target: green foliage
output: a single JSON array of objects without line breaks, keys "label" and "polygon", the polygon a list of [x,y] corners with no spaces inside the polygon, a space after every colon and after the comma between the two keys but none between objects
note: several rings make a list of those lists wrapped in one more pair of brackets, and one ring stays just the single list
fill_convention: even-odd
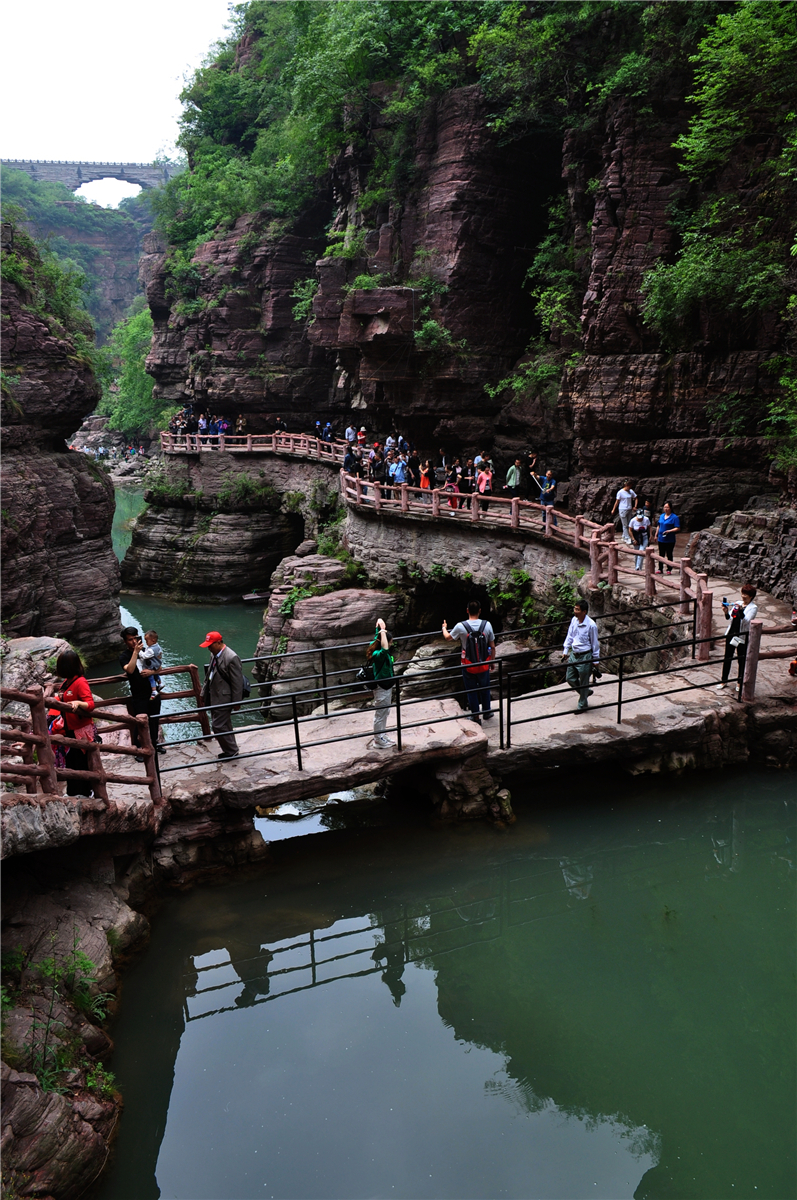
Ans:
[{"label": "green foliage", "polygon": [[317,536],[318,553],[330,557],[336,556],[341,546],[342,533],[346,518],[346,510],[342,506],[332,517],[332,518],[319,528]]},{"label": "green foliage", "polygon": [[492,127],[506,140],[531,132],[595,127],[611,98],[628,96],[638,101],[667,86],[673,64],[689,53],[722,6],[712,0],[695,0],[688,4],[635,4],[612,0],[576,0],[572,3],[526,3],[510,0],[503,6],[498,23],[480,28],[469,46],[476,58],[482,86],[492,106]]},{"label": "green foliage", "polygon": [[149,434],[156,429],[165,428],[171,415],[175,410],[173,406],[164,409],[163,401],[153,397],[153,380],[146,374],[145,363],[150,349],[153,329],[152,317],[142,297],[133,307],[133,313],[114,327],[107,349],[117,365],[114,369],[112,382],[106,385],[98,411],[109,416],[109,428],[121,431],[127,437]]},{"label": "green foliage", "polygon": [[460,353],[467,348],[464,340],[456,341],[450,330],[433,318],[426,318],[415,332],[414,341],[416,350],[437,355]]},{"label": "green foliage", "polygon": [[[91,319],[84,306],[84,275],[71,266],[65,268],[45,247],[39,246],[20,224],[26,215],[16,206],[5,204],[2,218],[12,226],[12,246],[2,248],[2,276],[5,284],[12,283],[18,287],[22,305],[44,322],[54,337],[71,340],[75,351],[70,357],[75,364],[87,367],[101,380],[108,377],[109,363],[108,356],[94,345],[94,331]],[[10,390],[16,380],[7,375],[4,380],[3,396],[6,407],[21,410]]]},{"label": "green foliage", "polygon": [[285,492],[283,496],[283,502],[287,511],[292,512],[296,512],[300,510],[301,506],[305,499],[305,495],[302,491],[296,490]]},{"label": "green foliage", "polygon": [[[552,584],[556,601],[547,607],[544,616],[544,624],[556,623],[568,624],[573,614],[573,606],[581,597],[576,585],[579,578],[583,577],[585,571],[581,569],[576,572],[569,572],[562,576],[555,577]],[[555,630],[551,640],[556,640],[559,630]]]},{"label": "green foliage", "polygon": [[564,336],[577,337],[581,333],[578,320],[581,294],[581,278],[570,231],[565,197],[552,199],[549,208],[549,233],[538,247],[526,278],[535,302],[535,314],[540,322],[543,333],[552,340],[559,342]]},{"label": "green foliage", "polygon": [[644,320],[659,330],[664,346],[673,349],[689,345],[701,335],[700,317],[710,311],[745,318],[755,318],[760,311],[783,303],[786,295],[786,272],[782,257],[782,247],[762,240],[746,247],[742,242],[750,233],[741,230],[723,235],[704,228],[685,234],[683,250],[674,265],[660,262],[643,278]]},{"label": "green foliage", "polygon": [[[71,949],[63,956],[49,955],[36,962],[39,989],[45,998],[46,1006],[42,1016],[36,1016],[37,1010],[33,1010],[31,1054],[34,1071],[44,1091],[64,1092],[61,1080],[63,1071],[76,1064],[76,1042],[67,1038],[64,1025],[55,1015],[57,1003],[63,999],[69,1001],[91,1021],[103,1021],[107,1014],[107,1006],[112,997],[109,993],[99,993],[96,989],[97,966],[80,948],[80,936],[75,925]],[[22,955],[19,962],[14,964],[22,971],[28,964],[28,956]],[[56,941],[53,933],[50,940]]]},{"label": "green foliage", "polygon": [[324,257],[338,257],[353,261],[364,254],[366,229],[355,230],[351,226],[345,231],[335,231],[327,234],[328,244],[324,251]]},{"label": "green foliage", "polygon": [[494,385],[485,385],[485,391],[492,399],[509,387],[513,391],[518,399],[523,395],[540,396],[549,401],[556,401],[563,367],[561,354],[552,347],[546,345],[539,339],[535,339],[528,350],[534,355],[530,360],[523,362],[509,375]]},{"label": "green foliage", "polygon": [[323,594],[330,590],[328,587],[321,587],[314,585],[294,585],[290,590],[281,604],[278,610],[279,614],[287,618],[292,618],[297,603],[304,599]]},{"label": "green foliage", "polygon": [[350,284],[344,285],[344,292],[348,294],[353,291],[360,290],[370,291],[385,286],[386,277],[382,274],[377,275],[363,274],[358,274]]},{"label": "green foliage", "polygon": [[59,263],[64,271],[80,278],[80,303],[96,322],[101,312],[100,284],[107,274],[108,252],[102,245],[113,237],[133,246],[140,233],[151,229],[152,223],[148,194],[144,192],[123,202],[118,209],[104,209],[73,193],[64,183],[34,181],[27,173],[2,165],[0,169],[4,205],[16,206],[24,214],[21,218],[27,229]]},{"label": "green foliage", "polygon": [[[404,0],[334,0],[321,4],[300,0],[278,4],[253,0],[233,7],[231,35],[189,81],[181,96],[184,106],[179,143],[188,155],[190,168],[153,196],[159,224],[171,242],[187,249],[212,236],[217,227],[228,228],[241,214],[263,210],[275,219],[291,219],[308,203],[333,156],[349,141],[360,142],[369,132],[375,111],[384,110],[373,180],[360,202],[363,209],[382,202],[406,167],[407,135],[428,97],[460,82],[475,81],[472,61],[465,52],[466,39],[480,27],[495,24],[503,7],[500,0],[444,0],[430,5]],[[250,39],[245,62],[237,55],[236,45],[244,34]],[[371,89],[375,82],[393,84],[379,101]]]},{"label": "green foliage", "polygon": [[698,107],[689,129],[675,144],[683,151],[684,166],[692,179],[702,179],[725,164],[732,151],[748,139],[757,144],[764,130],[775,130],[782,136],[794,128],[797,103],[797,9],[794,4],[780,0],[746,0],[720,13],[714,26],[709,29],[690,61],[695,65],[695,92],[689,99]]},{"label": "green foliage", "polygon": [[527,627],[534,624],[536,616],[536,606],[534,598],[531,594],[531,576],[524,570],[512,567],[507,578],[490,580],[487,585],[487,592],[495,608],[509,616],[513,622],[521,627]]},{"label": "green foliage", "polygon": [[765,426],[765,431],[772,439],[772,450],[775,466],[782,471],[786,471],[797,466],[797,367],[794,356],[784,357],[773,360],[768,366],[770,370],[778,372],[779,395],[768,403]]},{"label": "green foliage", "polygon": [[279,495],[269,484],[265,484],[247,473],[240,473],[229,479],[216,496],[216,508],[221,509],[227,508],[244,509],[259,509],[266,508],[273,509],[279,505]]},{"label": "green foliage", "polygon": [[[675,263],[659,263],[643,280],[645,320],[658,329],[667,348],[689,348],[703,332],[709,317],[727,338],[753,336],[759,316],[774,309],[783,311],[787,298],[789,247],[797,218],[793,177],[797,163],[797,10],[794,5],[747,0],[721,12],[690,59],[695,68],[694,114],[687,132],[675,143],[682,150],[685,169],[693,180],[705,180],[719,172],[733,155],[736,171],[747,170],[744,191],[756,196],[754,214],[739,203],[709,192],[694,213],[685,202],[673,209],[672,220],[681,237],[681,247]],[[775,153],[764,160],[758,149],[765,138]]]},{"label": "green foliage", "polygon": [[115,1089],[115,1075],[98,1063],[91,1064],[85,1059],[83,1065],[85,1070],[86,1086],[89,1090],[94,1092],[101,1099],[111,1099]]},{"label": "green foliage", "polygon": [[315,276],[310,277],[296,282],[291,293],[291,298],[297,301],[292,310],[294,319],[301,323],[314,321],[312,303],[318,289],[319,283]]}]

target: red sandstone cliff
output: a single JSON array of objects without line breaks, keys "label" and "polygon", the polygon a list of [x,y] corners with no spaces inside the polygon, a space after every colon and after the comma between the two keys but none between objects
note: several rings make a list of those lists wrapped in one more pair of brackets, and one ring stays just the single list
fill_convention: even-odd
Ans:
[{"label": "red sandstone cliff", "polygon": [[10,382],[3,387],[2,550],[3,630],[13,636],[38,635],[60,636],[78,645],[90,659],[104,656],[119,640],[119,568],[110,542],[114,506],[113,488],[106,475],[83,455],[67,450],[65,440],[97,404],[101,392],[93,372],[62,328],[35,315],[26,305],[27,296],[6,280],[2,298],[3,369]]},{"label": "red sandstone cliff", "polygon": [[[368,185],[368,154],[347,150],[331,168],[332,203],[322,200],[291,234],[270,240],[265,217],[242,217],[232,231],[200,247],[194,260],[203,278],[192,306],[167,295],[166,259],[150,259],[148,294],[157,325],[149,364],[161,396],[232,414],[246,412],[252,432],[270,426],[269,417],[280,413],[295,430],[332,417],[383,432],[394,425],[412,437],[424,454],[444,445],[461,454],[492,447],[500,474],[517,454],[534,445],[560,479],[570,479],[570,507],[604,517],[626,472],[656,505],[669,498],[693,529],[767,489],[768,464],[763,438],[729,438],[711,418],[711,404],[731,396],[768,397],[774,385],[762,364],[778,350],[783,334],[772,314],[764,314],[741,341],[725,328],[706,326],[702,342],[689,353],[667,354],[640,316],[643,273],[675,251],[668,206],[684,183],[672,144],[688,120],[680,81],[671,95],[658,98],[656,114],[640,117],[625,99],[610,104],[602,128],[566,138],[563,152],[539,138],[501,147],[489,129],[478,87],[454,89],[429,106],[415,138],[412,186],[402,205],[384,203],[360,213],[357,202]],[[485,384],[495,385],[521,357],[536,327],[523,281],[534,249],[545,233],[546,202],[564,175],[583,290],[580,339],[571,337],[566,350],[580,352],[563,374],[557,402],[530,391],[487,397]],[[331,230],[362,242],[355,256],[313,258],[325,243],[321,226],[332,216]],[[315,274],[319,283],[308,326],[292,318],[292,287]],[[432,347],[417,336],[429,320],[447,332],[448,341]],[[363,273],[381,277],[381,286],[368,290],[352,288]],[[741,186],[731,170],[723,186]]]}]

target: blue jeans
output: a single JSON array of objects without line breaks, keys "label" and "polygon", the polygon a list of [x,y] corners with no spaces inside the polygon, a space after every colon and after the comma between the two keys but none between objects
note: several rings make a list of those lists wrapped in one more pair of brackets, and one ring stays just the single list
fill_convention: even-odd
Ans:
[{"label": "blue jeans", "polygon": [[463,681],[468,706],[473,716],[479,716],[480,705],[484,713],[491,712],[490,670],[473,674],[464,668],[462,670]]},{"label": "blue jeans", "polygon": [[[644,555],[642,553],[638,553],[635,559],[635,569],[639,571],[642,567],[644,559]],[[649,540],[646,532],[637,547],[639,551],[643,551],[648,545]]]}]

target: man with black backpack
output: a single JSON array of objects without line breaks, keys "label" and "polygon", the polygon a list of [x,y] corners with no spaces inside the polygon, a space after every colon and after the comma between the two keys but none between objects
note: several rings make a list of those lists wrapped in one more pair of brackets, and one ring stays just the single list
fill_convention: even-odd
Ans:
[{"label": "man with black backpack", "polygon": [[444,620],[442,630],[445,640],[459,640],[461,645],[461,662],[464,688],[472,720],[481,723],[480,708],[484,719],[492,718],[490,684],[490,666],[495,657],[495,635],[490,623],[480,618],[480,603],[473,599],[468,605],[468,618],[457,624],[450,633]]}]

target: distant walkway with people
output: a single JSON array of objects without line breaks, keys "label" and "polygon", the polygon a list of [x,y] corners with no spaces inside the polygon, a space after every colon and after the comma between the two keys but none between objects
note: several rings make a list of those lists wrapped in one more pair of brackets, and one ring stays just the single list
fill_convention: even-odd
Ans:
[{"label": "distant walkway with people", "polygon": [[[382,483],[342,470],[350,445],[347,441],[329,440],[309,435],[283,432],[238,435],[162,432],[161,449],[165,455],[208,454],[224,452],[234,454],[269,454],[313,462],[340,469],[340,493],[348,505],[386,515],[433,521],[447,521],[504,531],[515,531],[547,540],[589,558],[590,585],[596,587],[601,583],[616,584],[620,582],[651,597],[676,590],[683,605],[689,597],[699,600],[707,588],[707,577],[693,571],[689,558],[665,559],[653,544],[640,553],[633,547],[617,540],[615,522],[600,524],[582,515],[572,515],[549,504],[493,494],[487,497],[439,488],[415,488],[404,482],[398,484]],[[710,629],[711,597],[703,601],[703,634]],[[635,564],[640,557],[643,564],[638,571]]]}]

